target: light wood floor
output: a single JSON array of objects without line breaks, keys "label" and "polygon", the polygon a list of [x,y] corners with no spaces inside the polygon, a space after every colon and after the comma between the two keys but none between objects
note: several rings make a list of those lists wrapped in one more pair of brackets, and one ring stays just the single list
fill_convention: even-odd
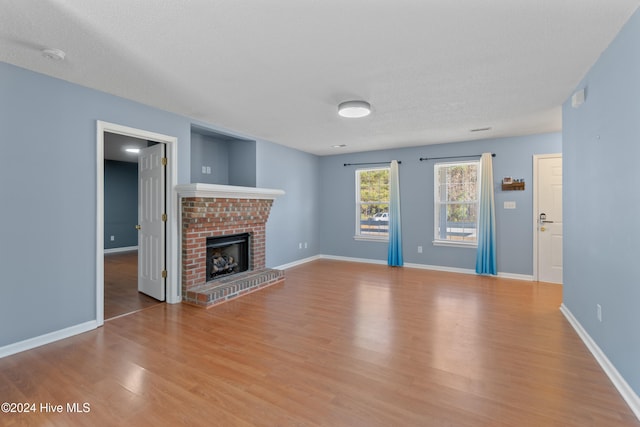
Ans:
[{"label": "light wood floor", "polygon": [[208,310],[184,305],[162,304],[106,323],[103,328],[0,360],[0,401],[16,402],[89,403],[89,414],[0,414],[0,424],[24,425],[286,426],[640,426],[636,418],[560,312],[561,287],[557,285],[326,260],[320,260],[287,270],[286,281]]},{"label": "light wood floor", "polygon": [[138,276],[137,251],[119,253],[105,254],[104,259],[104,316],[105,320],[140,310],[160,303],[160,302],[144,294],[138,292],[137,276]]}]

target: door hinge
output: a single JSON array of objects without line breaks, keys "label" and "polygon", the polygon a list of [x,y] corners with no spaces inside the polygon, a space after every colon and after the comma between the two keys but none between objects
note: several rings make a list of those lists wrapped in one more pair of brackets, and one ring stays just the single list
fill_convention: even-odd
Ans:
[{"label": "door hinge", "polygon": [[167,270],[163,270],[161,274],[162,278],[165,278],[166,280],[167,276]]},{"label": "door hinge", "polygon": [[161,218],[163,222],[166,222],[167,220],[167,215],[168,214],[164,213],[162,214],[162,218]]},{"label": "door hinge", "polygon": [[166,157],[163,157],[161,161],[162,165],[165,166],[167,165],[168,161]]}]

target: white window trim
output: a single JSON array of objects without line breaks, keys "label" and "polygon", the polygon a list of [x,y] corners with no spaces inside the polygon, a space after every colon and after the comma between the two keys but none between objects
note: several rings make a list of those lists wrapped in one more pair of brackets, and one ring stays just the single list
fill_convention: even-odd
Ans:
[{"label": "white window trim", "polygon": [[477,248],[477,242],[454,241],[446,240],[433,240],[433,246],[454,247],[456,247]]},{"label": "white window trim", "polygon": [[357,241],[363,241],[380,242],[384,242],[382,243],[388,242],[388,236],[381,237],[371,236],[360,235],[356,235],[352,238]]},{"label": "white window trim", "polygon": [[[478,169],[478,179],[480,179],[480,170],[481,164],[479,160],[470,160],[466,161],[439,162],[434,165],[434,195],[433,199],[434,203],[434,223],[433,227],[434,235],[434,239],[432,242],[433,246],[468,248],[478,248],[477,235],[475,242],[463,241],[447,240],[435,239],[436,220],[435,211],[437,202],[436,201],[436,196],[437,192],[436,187],[438,183],[438,178],[436,170],[437,165],[471,164],[476,164]],[[479,217],[476,220],[476,231],[478,228],[478,223]],[[478,195],[478,206],[479,204],[479,193]],[[478,184],[478,192],[480,187]]]},{"label": "white window trim", "polygon": [[[382,167],[377,167],[356,169],[354,176],[355,178],[355,203],[356,207],[355,214],[355,231],[354,240],[358,241],[381,242],[389,242],[388,235],[384,236],[375,236],[363,235],[359,233],[360,229],[360,202],[359,198],[360,188],[359,171],[386,170],[390,170],[390,166]],[[390,201],[386,202],[390,205]]]}]

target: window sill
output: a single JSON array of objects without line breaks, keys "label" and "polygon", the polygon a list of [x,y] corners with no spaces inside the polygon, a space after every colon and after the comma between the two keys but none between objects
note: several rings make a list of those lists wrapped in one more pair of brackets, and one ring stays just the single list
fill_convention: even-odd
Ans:
[{"label": "window sill", "polygon": [[432,242],[434,246],[454,247],[469,248],[477,248],[477,243],[475,242],[461,242],[449,241],[435,240]]},{"label": "window sill", "polygon": [[388,237],[381,237],[369,236],[356,235],[353,240],[360,241],[380,242],[387,243],[388,241]]}]

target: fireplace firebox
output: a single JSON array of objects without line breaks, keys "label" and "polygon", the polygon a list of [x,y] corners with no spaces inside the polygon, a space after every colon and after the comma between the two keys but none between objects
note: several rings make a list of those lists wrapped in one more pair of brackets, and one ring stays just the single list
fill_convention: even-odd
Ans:
[{"label": "fireplace firebox", "polygon": [[244,233],[231,235],[206,237],[206,281],[211,281],[221,277],[243,272],[248,270],[250,265],[250,253],[251,237],[250,233]]}]

